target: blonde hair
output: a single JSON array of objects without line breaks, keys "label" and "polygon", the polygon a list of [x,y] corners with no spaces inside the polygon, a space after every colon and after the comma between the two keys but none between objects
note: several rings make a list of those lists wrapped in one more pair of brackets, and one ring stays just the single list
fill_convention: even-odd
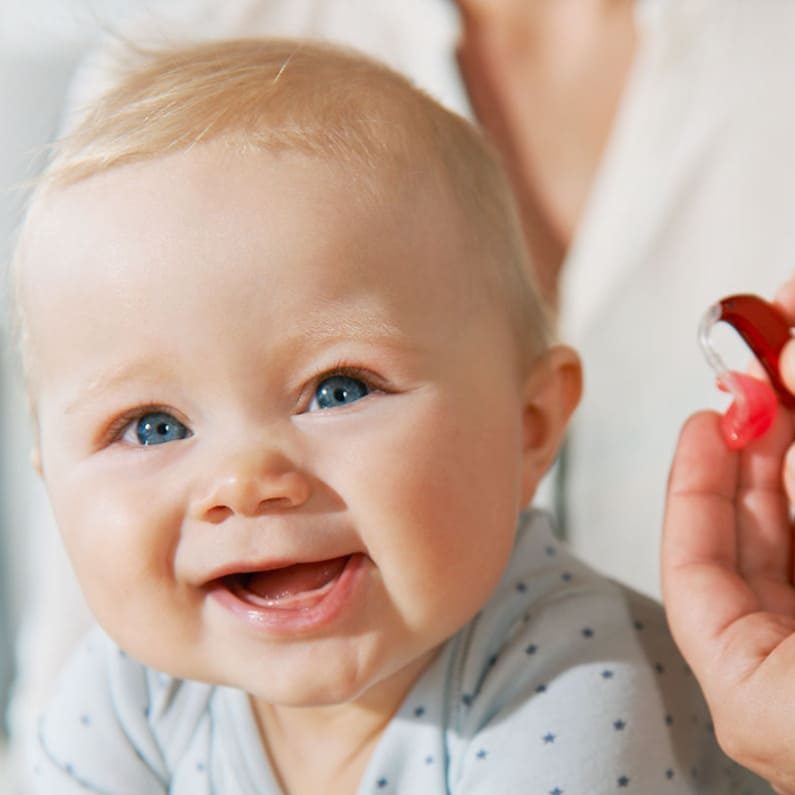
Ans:
[{"label": "blonde hair", "polygon": [[[462,234],[470,236],[478,273],[483,270],[496,297],[506,306],[522,343],[523,357],[535,357],[548,344],[547,317],[529,272],[523,236],[508,183],[495,154],[472,124],[450,112],[388,68],[355,53],[329,45],[282,39],[238,39],[196,44],[158,52],[137,52],[135,65],[86,113],[74,130],[55,146],[54,155],[30,203],[34,207],[47,193],[124,164],[156,158],[220,138],[271,151],[290,150],[343,162],[376,179],[389,168],[409,179],[411,174],[434,179],[463,212]],[[20,317],[21,343],[24,349],[24,317]],[[20,266],[17,261],[12,268],[18,283]],[[18,251],[24,249],[25,223]]]}]

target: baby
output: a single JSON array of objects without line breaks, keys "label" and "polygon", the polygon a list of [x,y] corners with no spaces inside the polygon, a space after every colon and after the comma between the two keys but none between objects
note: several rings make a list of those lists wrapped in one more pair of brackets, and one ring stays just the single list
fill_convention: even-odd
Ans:
[{"label": "baby", "polygon": [[203,44],[153,55],[123,78],[61,146],[33,200],[14,263],[21,344],[38,442],[34,454],[77,576],[99,624],[68,665],[37,732],[33,773],[37,793],[126,795],[432,793],[575,795],[763,792],[720,754],[694,681],[675,652],[658,607],[599,576],[568,556],[541,513],[524,509],[553,460],[580,392],[580,364],[572,349],[549,343],[507,183],[479,133],[386,69],[350,53],[298,42],[253,40]]}]

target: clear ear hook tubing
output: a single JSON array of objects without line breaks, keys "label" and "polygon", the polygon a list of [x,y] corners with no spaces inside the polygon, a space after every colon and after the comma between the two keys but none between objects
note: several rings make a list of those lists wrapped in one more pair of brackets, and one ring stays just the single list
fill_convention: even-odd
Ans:
[{"label": "clear ear hook tubing", "polygon": [[721,320],[721,305],[717,303],[710,306],[706,313],[703,316],[699,325],[698,334],[699,341],[706,360],[709,365],[719,379],[723,379],[728,375],[729,371],[722,359],[713,346],[711,338],[711,331],[715,324]]},{"label": "clear ear hook tubing", "polygon": [[720,379],[730,376],[728,369],[714,349],[710,339],[710,331],[716,322],[725,322],[733,327],[751,350],[764,369],[780,403],[790,409],[795,408],[795,396],[784,385],[779,374],[779,362],[782,348],[793,337],[787,320],[775,306],[757,296],[749,294],[740,294],[727,297],[710,307],[702,319],[699,329],[699,339],[707,361]]}]

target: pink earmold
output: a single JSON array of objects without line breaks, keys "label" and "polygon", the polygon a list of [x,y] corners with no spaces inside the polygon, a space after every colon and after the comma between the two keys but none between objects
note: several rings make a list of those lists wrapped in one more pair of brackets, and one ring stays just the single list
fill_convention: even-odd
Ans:
[{"label": "pink earmold", "polygon": [[720,425],[725,440],[731,449],[741,449],[753,440],[762,436],[772,425],[777,409],[777,401],[775,393],[767,382],[735,371],[729,371],[723,376],[717,378],[718,388],[733,395],[735,399],[721,418]]},{"label": "pink earmold", "polygon": [[[754,295],[732,295],[711,306],[702,319],[699,330],[699,339],[707,361],[715,373],[718,387],[734,396],[734,401],[721,419],[721,428],[726,442],[731,449],[740,449],[766,432],[773,423],[779,402],[788,408],[795,408],[795,398],[782,382],[779,373],[779,360],[782,349],[791,336],[790,324],[774,305]],[[710,332],[716,322],[726,322],[734,328],[752,351],[764,369],[769,381],[729,370],[711,345]]]}]

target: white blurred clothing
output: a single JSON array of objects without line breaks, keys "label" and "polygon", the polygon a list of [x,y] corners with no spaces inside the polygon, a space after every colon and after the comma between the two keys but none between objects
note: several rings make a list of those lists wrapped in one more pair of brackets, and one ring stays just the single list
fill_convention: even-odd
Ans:
[{"label": "white blurred clothing", "polygon": [[[650,594],[658,594],[658,551],[667,474],[679,429],[686,416],[701,408],[725,405],[697,345],[697,324],[709,306],[729,293],[750,292],[769,297],[795,271],[795,103],[791,102],[791,77],[795,62],[795,4],[734,0],[648,0],[637,7],[642,40],[633,74],[583,218],[563,270],[562,336],[580,350],[585,366],[585,395],[571,427],[564,472],[565,531],[574,550],[595,567]],[[744,369],[751,354],[735,351],[733,331],[719,350],[733,353],[734,369]]]}]

